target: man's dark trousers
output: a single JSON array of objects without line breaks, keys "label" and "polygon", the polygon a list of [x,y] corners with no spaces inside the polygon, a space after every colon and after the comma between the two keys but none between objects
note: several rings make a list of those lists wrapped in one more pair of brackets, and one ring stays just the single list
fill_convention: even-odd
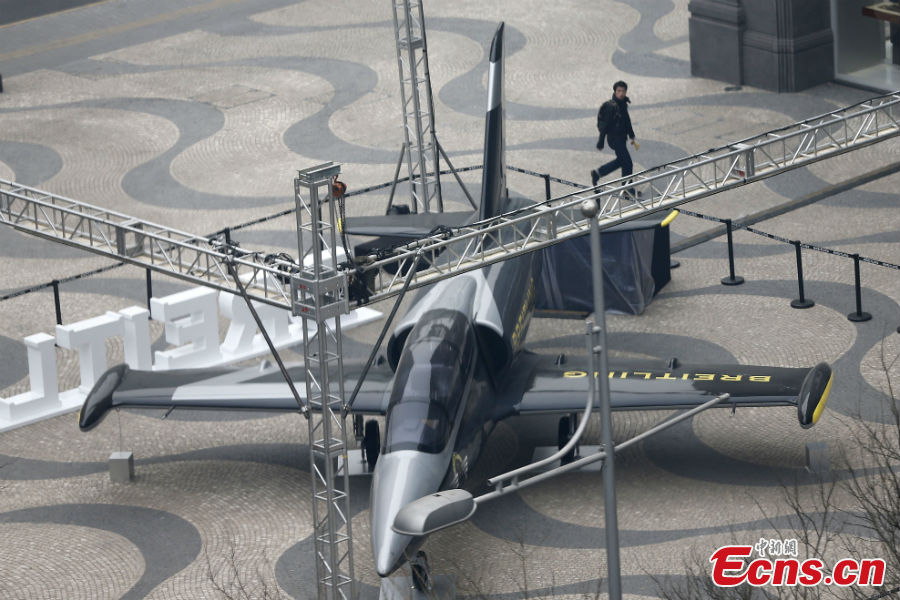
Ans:
[{"label": "man's dark trousers", "polygon": [[616,157],[615,159],[603,165],[598,169],[599,177],[604,177],[621,166],[622,172],[622,176],[625,177],[632,174],[633,170],[633,165],[632,160],[626,146],[626,136],[608,135],[607,140],[609,147],[615,151]]}]

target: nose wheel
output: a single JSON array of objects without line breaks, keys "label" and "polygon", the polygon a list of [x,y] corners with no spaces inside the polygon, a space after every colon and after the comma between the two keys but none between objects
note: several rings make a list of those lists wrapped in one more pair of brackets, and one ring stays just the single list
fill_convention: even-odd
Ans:
[{"label": "nose wheel", "polygon": [[375,420],[370,420],[365,423],[363,442],[363,446],[365,451],[366,460],[369,471],[373,470],[380,454],[380,447],[381,443],[380,436],[379,423]]},{"label": "nose wheel", "polygon": [[410,561],[412,577],[413,588],[420,592],[431,592],[433,589],[433,583],[426,553],[420,550],[417,553],[414,559]]},{"label": "nose wheel", "polygon": [[[575,417],[573,414],[572,417],[566,416],[560,418],[558,424],[558,449],[562,449],[572,438],[574,431],[574,425]],[[567,464],[575,460],[576,456],[577,445],[559,459],[562,464]]]}]

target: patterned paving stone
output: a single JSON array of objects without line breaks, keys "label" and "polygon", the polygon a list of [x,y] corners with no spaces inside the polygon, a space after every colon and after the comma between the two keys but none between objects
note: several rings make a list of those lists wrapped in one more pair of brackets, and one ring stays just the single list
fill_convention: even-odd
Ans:
[{"label": "patterned paving stone", "polygon": [[[149,4],[110,0],[0,28],[5,93],[0,96],[0,176],[202,235],[291,208],[293,171],[326,160],[340,161],[351,191],[391,179],[403,138],[391,9],[386,3],[267,0],[163,0]],[[729,268],[723,236],[684,250],[672,281],[641,316],[608,315],[611,356],[802,367],[828,360],[837,374],[829,409],[817,427],[801,431],[793,409],[712,410],[623,452],[615,463],[625,598],[659,598],[659,579],[684,577],[686,563],[730,541],[751,542],[790,527],[784,484],[796,480],[804,504],[817,511],[814,477],[805,470],[807,444],[825,442],[833,465],[865,438],[866,427],[883,432],[885,395],[900,389],[898,271],[863,264],[863,306],[875,319],[853,325],[845,316],[855,309],[852,260],[804,249],[806,293],[817,306],[801,312],[787,306],[797,294],[794,248],[742,230],[734,234],[737,273],[748,281],[735,289],[718,284]],[[309,598],[314,577],[307,424],[297,415],[221,415],[122,411],[89,434],[77,433],[75,415],[66,415],[0,434],[0,598],[214,598],[240,574],[259,595],[264,584],[294,598]],[[438,137],[458,168],[482,160],[485,57],[498,20],[507,24],[507,159],[511,165],[585,184],[590,169],[612,157],[595,149],[595,112],[617,78],[628,81],[640,151],[632,154],[637,168],[648,168],[866,99],[870,93],[833,84],[781,95],[689,77],[688,0],[577,1],[560,3],[463,1],[425,5]],[[606,573],[602,484],[595,473],[575,473],[482,506],[472,521],[433,536],[426,546],[436,571],[455,573],[461,595],[510,599],[538,595],[562,599],[591,597]],[[843,191],[846,181],[895,164],[896,140],[694,203],[688,209],[721,218],[739,218],[814,195],[819,201],[754,225],[772,234],[896,264],[900,255],[900,174],[890,173]],[[0,295],[111,265],[111,261],[0,230]],[[55,328],[52,294],[46,289],[0,302],[0,392],[6,397],[29,389],[23,337]],[[61,285],[64,323],[146,302],[144,270],[126,267]],[[485,478],[528,460],[535,445],[555,445],[555,428],[536,418],[501,423],[489,442],[477,475]],[[368,550],[368,480],[351,482],[352,523],[360,598],[377,598],[378,579]],[[528,345],[546,353],[582,353],[585,344],[582,320],[534,319]],[[294,252],[293,219],[280,218],[239,230],[236,237],[245,248]],[[670,411],[615,414],[614,439],[622,442],[668,418]],[[106,461],[117,448],[134,451],[136,478],[131,484],[110,483]],[[347,332],[346,354],[361,359],[382,328],[378,322]],[[66,390],[80,382],[77,353],[57,348],[60,386]],[[381,214],[389,196],[385,191],[347,200],[350,215]],[[672,224],[673,242],[712,230],[716,224],[682,215]],[[508,186],[525,197],[543,198],[543,180],[511,172]],[[184,289],[184,284],[153,277],[156,296]],[[445,183],[448,207],[466,206],[453,181]],[[150,323],[154,349],[165,348],[161,324]],[[108,361],[122,361],[122,343],[107,342]],[[588,445],[600,439],[596,415],[585,430]],[[479,174],[466,173],[466,184],[477,193]],[[554,182],[555,195],[573,189]]]}]

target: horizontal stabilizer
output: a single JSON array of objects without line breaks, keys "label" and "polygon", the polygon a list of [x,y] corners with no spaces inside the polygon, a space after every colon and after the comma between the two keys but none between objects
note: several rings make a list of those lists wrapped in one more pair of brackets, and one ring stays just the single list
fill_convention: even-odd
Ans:
[{"label": "horizontal stabilizer", "polygon": [[349,217],[344,220],[342,230],[345,234],[356,235],[418,239],[431,235],[442,227],[459,227],[475,221],[477,214],[472,210],[462,212],[424,213],[394,214],[379,216]]}]

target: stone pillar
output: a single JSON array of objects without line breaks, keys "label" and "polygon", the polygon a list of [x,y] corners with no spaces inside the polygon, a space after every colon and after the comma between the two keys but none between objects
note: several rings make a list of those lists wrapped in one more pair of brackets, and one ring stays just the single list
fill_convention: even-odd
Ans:
[{"label": "stone pillar", "polygon": [[745,12],[739,0],[691,0],[689,4],[689,33],[691,72],[693,76],[719,80],[738,85],[742,85],[742,40],[745,24]]},{"label": "stone pillar", "polygon": [[746,11],[746,29],[743,36],[743,80],[745,84],[776,92],[793,92],[834,80],[834,44],[831,24],[829,3],[818,0],[741,0]]},{"label": "stone pillar", "polygon": [[793,92],[834,80],[834,47],[829,4],[820,0],[691,0],[689,7],[691,14],[689,23],[691,64],[692,74],[739,85],[743,84],[778,92]]}]

